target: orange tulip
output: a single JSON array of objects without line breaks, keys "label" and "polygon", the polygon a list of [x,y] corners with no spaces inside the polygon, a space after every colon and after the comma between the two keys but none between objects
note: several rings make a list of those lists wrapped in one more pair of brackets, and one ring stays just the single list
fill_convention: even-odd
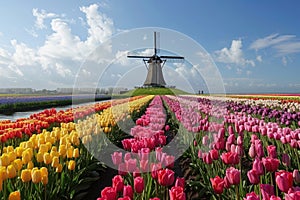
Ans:
[{"label": "orange tulip", "polygon": [[8,199],[11,200],[21,200],[21,195],[19,191],[15,191],[11,193],[10,194]]}]

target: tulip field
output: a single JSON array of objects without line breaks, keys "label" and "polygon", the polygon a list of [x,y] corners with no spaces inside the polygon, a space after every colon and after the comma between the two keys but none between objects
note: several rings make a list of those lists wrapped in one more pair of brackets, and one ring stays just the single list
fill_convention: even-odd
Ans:
[{"label": "tulip field", "polygon": [[300,200],[300,97],[282,96],[236,96],[162,95],[143,95],[132,97],[116,99],[59,111],[52,108],[15,121],[5,120],[0,122],[0,199],[8,200],[29,199],[37,200],[68,199],[127,200],[153,200],[218,199],[257,200],[261,199],[272,200]]}]

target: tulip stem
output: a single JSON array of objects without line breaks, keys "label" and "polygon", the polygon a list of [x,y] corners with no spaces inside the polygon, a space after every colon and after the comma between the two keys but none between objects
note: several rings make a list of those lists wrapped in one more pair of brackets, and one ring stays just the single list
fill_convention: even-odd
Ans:
[{"label": "tulip stem", "polygon": [[236,200],[240,200],[239,187],[239,185],[237,185],[235,186],[236,196]]}]

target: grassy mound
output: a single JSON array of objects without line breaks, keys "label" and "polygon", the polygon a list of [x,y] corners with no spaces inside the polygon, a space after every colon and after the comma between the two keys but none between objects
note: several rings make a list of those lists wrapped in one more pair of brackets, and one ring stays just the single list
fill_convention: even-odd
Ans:
[{"label": "grassy mound", "polygon": [[171,88],[154,87],[151,87],[147,88],[137,88],[129,91],[121,95],[122,97],[124,96],[126,97],[131,96],[148,95],[177,95],[190,94],[187,92],[183,91],[179,89]]}]

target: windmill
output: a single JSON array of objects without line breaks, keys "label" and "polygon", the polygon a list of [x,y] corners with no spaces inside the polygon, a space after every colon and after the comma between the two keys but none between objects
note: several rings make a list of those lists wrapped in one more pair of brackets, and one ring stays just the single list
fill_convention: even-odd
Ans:
[{"label": "windmill", "polygon": [[148,70],[146,79],[144,83],[144,86],[149,87],[165,87],[166,83],[163,76],[162,69],[167,59],[184,59],[184,57],[178,56],[161,56],[157,55],[158,49],[157,50],[156,37],[156,32],[154,32],[154,55],[150,56],[129,55],[126,57],[131,58],[142,58],[147,69]]}]

